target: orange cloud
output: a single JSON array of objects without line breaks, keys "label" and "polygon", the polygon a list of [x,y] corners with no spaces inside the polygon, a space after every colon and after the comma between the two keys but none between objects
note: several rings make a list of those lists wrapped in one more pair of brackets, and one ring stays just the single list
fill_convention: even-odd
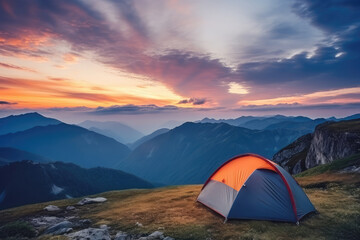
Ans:
[{"label": "orange cloud", "polygon": [[70,53],[66,53],[68,54],[64,54],[63,59],[66,63],[74,63],[78,61],[78,55],[76,54]]},{"label": "orange cloud", "polygon": [[31,108],[71,107],[80,106],[86,106],[90,107],[133,104],[156,104],[160,106],[174,103],[174,101],[170,99],[156,99],[149,97],[145,97],[128,94],[120,94],[114,90],[87,84],[80,84],[66,79],[56,80],[39,80],[15,78],[0,77],[0,95],[2,96],[2,100],[10,102],[15,102],[19,103],[13,108],[22,108],[26,107]]}]

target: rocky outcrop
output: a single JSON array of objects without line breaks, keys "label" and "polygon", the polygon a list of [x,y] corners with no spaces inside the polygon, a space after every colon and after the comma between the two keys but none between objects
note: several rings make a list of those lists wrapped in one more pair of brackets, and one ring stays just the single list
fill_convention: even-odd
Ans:
[{"label": "rocky outcrop", "polygon": [[329,163],[335,160],[350,156],[359,152],[360,152],[360,119],[355,119],[355,120],[335,122],[328,122],[318,125],[315,130],[314,133],[305,135],[299,138],[295,141],[278,152],[273,157],[273,161],[279,164],[292,174],[296,174],[318,165]]},{"label": "rocky outcrop", "polygon": [[318,165],[329,163],[337,159],[343,158],[354,154],[360,152],[360,120],[355,120],[351,121],[346,121],[334,123],[327,123],[319,125],[316,129],[312,140],[311,145],[305,160],[306,169],[308,169]]},{"label": "rocky outcrop", "polygon": [[306,157],[310,147],[313,135],[311,134],[307,134],[295,140],[295,141],[278,152],[273,156],[273,161],[281,165],[284,169],[293,174],[296,174],[301,172],[305,170],[306,169],[305,164]]}]

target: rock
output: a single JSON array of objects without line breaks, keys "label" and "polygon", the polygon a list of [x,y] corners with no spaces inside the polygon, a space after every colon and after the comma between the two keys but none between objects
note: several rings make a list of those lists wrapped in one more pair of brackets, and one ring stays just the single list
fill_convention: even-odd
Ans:
[{"label": "rock", "polygon": [[79,220],[79,223],[82,225],[87,225],[91,224],[91,220],[89,219],[83,219]]},{"label": "rock", "polygon": [[351,167],[347,167],[343,169],[340,171],[338,172],[343,173],[360,173],[360,166],[349,166]]},{"label": "rock", "polygon": [[335,160],[347,157],[359,152],[360,146],[360,133],[358,129],[360,125],[360,120],[353,120],[351,121],[344,121],[333,123],[328,122],[317,126],[312,140],[310,148],[305,160],[306,168],[310,168],[314,167],[318,165],[329,163]]},{"label": "rock", "polygon": [[58,207],[54,205],[49,205],[45,207],[44,210],[52,212],[53,211],[58,211],[62,210]]},{"label": "rock", "polygon": [[173,238],[168,236],[163,239],[164,240],[176,240]]},{"label": "rock", "polygon": [[152,233],[148,236],[148,239],[163,239],[164,237],[163,232],[159,231],[156,231]]},{"label": "rock", "polygon": [[137,225],[139,227],[143,227],[143,225],[141,223],[137,222],[134,224]]},{"label": "rock", "polygon": [[103,224],[102,226],[101,224],[99,228],[102,229],[109,229],[109,227],[107,225]]},{"label": "rock", "polygon": [[63,229],[69,229],[73,227],[75,225],[71,222],[67,221],[63,221],[59,223],[58,223],[47,228],[44,232],[44,234],[50,234],[57,235],[66,233],[66,230]]},{"label": "rock", "polygon": [[47,227],[61,222],[64,221],[64,218],[61,218],[53,216],[42,216],[40,217],[34,218],[30,220],[31,224],[36,227]]},{"label": "rock", "polygon": [[130,240],[131,238],[132,237],[125,232],[121,232],[121,231],[117,233],[114,239],[115,240]]},{"label": "rock", "polygon": [[67,210],[69,211],[77,209],[73,206],[67,206],[66,209]]},{"label": "rock", "polygon": [[290,173],[292,174],[296,174],[306,170],[305,163],[307,153],[310,147],[312,138],[312,134],[307,134],[299,138],[289,145],[282,149],[273,156],[273,161],[277,163]]},{"label": "rock", "polygon": [[101,203],[107,201],[107,199],[103,197],[98,197],[94,198],[85,198],[78,202],[77,205],[83,205],[93,203]]},{"label": "rock", "polygon": [[68,238],[76,240],[84,239],[91,240],[111,240],[111,238],[109,232],[108,233],[107,229],[93,228],[87,228],[73,233],[67,234],[66,235]]},{"label": "rock", "polygon": [[74,229],[72,228],[64,228],[60,229],[52,233],[52,235],[62,235],[70,232]]},{"label": "rock", "polygon": [[318,125],[315,129],[314,133],[305,135],[301,137],[275,154],[272,160],[277,163],[292,174],[296,174],[316,166],[333,162],[335,160],[348,157],[359,152],[360,146],[360,129],[359,131],[360,122],[359,118],[354,120],[335,122],[326,122]]}]

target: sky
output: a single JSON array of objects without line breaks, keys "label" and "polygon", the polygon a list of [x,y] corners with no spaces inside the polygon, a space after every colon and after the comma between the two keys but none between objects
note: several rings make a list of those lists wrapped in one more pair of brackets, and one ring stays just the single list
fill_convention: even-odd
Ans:
[{"label": "sky", "polygon": [[227,0],[156,0],[101,0],[0,0],[0,116],[32,111],[36,111],[74,123],[87,119],[98,120],[116,120],[138,125],[158,127],[175,122],[200,119],[204,117],[229,118],[245,115],[303,115],[313,117],[346,116],[360,112],[360,2],[356,0],[259,0],[249,1]]}]

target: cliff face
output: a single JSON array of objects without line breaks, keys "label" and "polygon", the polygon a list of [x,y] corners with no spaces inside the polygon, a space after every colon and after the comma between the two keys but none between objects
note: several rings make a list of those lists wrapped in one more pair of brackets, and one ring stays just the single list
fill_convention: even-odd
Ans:
[{"label": "cliff face", "polygon": [[278,152],[273,156],[273,161],[279,164],[290,173],[295,174],[299,173],[305,169],[305,163],[306,157],[310,147],[313,134],[307,134],[295,140],[295,141]]},{"label": "cliff face", "polygon": [[292,174],[296,174],[305,170],[319,165],[328,163],[340,158],[343,158],[354,154],[360,152],[360,119],[355,120],[335,122],[328,122],[317,126],[313,134],[308,134],[301,137],[275,154],[273,158],[273,161],[278,163]]}]

